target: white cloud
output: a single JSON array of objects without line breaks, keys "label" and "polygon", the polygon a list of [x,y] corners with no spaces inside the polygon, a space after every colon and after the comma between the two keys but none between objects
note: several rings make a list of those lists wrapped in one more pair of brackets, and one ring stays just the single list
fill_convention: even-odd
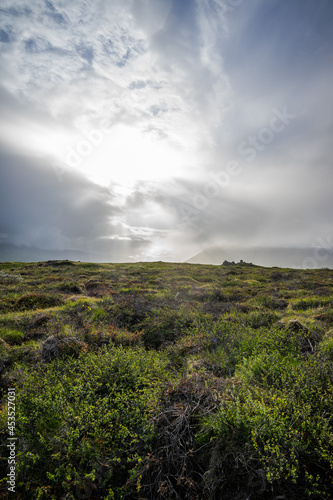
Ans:
[{"label": "white cloud", "polygon": [[[35,132],[37,139],[29,138],[28,144],[36,150],[48,148],[51,154],[57,153],[57,160],[66,163],[67,148],[75,146],[80,137],[82,128],[88,131],[98,126],[102,118],[112,126],[122,123],[140,132],[144,148],[146,135],[155,143],[165,143],[170,151],[170,163],[174,155],[181,157],[179,175],[188,176],[203,168],[209,149],[214,147],[214,135],[212,130],[219,121],[227,86],[221,70],[217,71],[218,58],[217,51],[210,56],[217,61],[210,65],[207,58],[197,66],[196,48],[188,45],[181,31],[173,32],[173,26],[168,20],[172,2],[165,0],[154,2],[143,1],[138,3],[116,1],[93,4],[89,2],[40,2],[36,0],[29,4],[30,12],[22,14],[26,2],[15,2],[15,13],[4,3],[4,15],[12,24],[16,40],[2,56],[2,65],[8,68],[3,83],[4,87],[23,102],[30,102],[37,108],[46,110],[65,130],[67,139],[61,144],[61,136],[52,128],[48,127],[49,140],[37,140],[45,135],[37,125]],[[204,25],[199,49],[209,54],[211,37]],[[111,130],[108,142],[118,141]],[[135,82],[148,82],[139,87]],[[201,24],[201,13],[197,12]],[[177,44],[177,39],[181,44],[181,50]],[[31,127],[29,136],[34,133]],[[8,139],[9,128],[6,133]]]}]

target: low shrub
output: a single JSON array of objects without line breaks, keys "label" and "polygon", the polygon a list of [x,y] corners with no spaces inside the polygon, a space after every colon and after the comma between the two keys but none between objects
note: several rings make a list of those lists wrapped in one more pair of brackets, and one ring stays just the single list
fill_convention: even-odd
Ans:
[{"label": "low shrub", "polygon": [[34,341],[32,341],[19,345],[13,345],[9,352],[9,360],[11,364],[17,363],[21,364],[23,363],[29,365],[30,363],[34,363],[38,361],[40,352],[40,345]]},{"label": "low shrub", "polygon": [[8,284],[14,283],[18,283],[23,281],[23,279],[21,275],[19,274],[7,273],[3,271],[0,271],[0,282]]},{"label": "low shrub", "polygon": [[150,316],[141,324],[144,330],[143,339],[146,347],[159,348],[164,342],[172,342],[176,339],[185,334],[185,331],[191,328],[194,323],[194,319],[189,309],[185,306],[181,305],[178,310],[162,309],[154,309]]},{"label": "low shrub", "polygon": [[316,308],[324,306],[327,304],[331,304],[332,303],[332,299],[327,298],[329,299],[321,298],[322,299],[315,298],[312,298],[308,299],[303,299],[293,303],[292,308],[293,310],[304,311],[304,310]]},{"label": "low shrub", "polygon": [[206,367],[217,377],[230,376],[233,372],[229,357],[226,352],[223,346],[220,346],[215,349],[207,350],[204,354],[203,352],[202,358],[205,363]]},{"label": "low shrub", "polygon": [[329,325],[332,325],[333,323],[333,309],[331,308],[327,309],[326,309],[318,315],[315,316],[314,319],[321,321]]},{"label": "low shrub", "polygon": [[[332,367],[328,372],[318,359],[312,358],[302,363],[290,357],[287,359],[276,353],[258,355],[246,361],[236,371],[242,383],[232,385],[222,396],[219,410],[203,419],[203,427],[198,436],[201,443],[215,443],[211,450],[211,455],[216,464],[212,463],[212,476],[216,478],[220,472],[225,475],[220,490],[237,488],[236,482],[241,478],[249,495],[264,499],[283,494],[288,498],[302,499],[309,498],[328,498],[333,478],[332,471],[333,460],[331,450],[333,439],[333,430],[330,421],[333,409],[332,382]],[[260,488],[256,485],[257,491],[253,491],[253,476],[262,477]]]},{"label": "low shrub", "polygon": [[231,291],[226,292],[220,289],[215,289],[208,295],[207,299],[213,302],[236,302],[241,300],[241,295],[240,293],[236,291],[230,292]]},{"label": "low shrub", "polygon": [[107,319],[107,315],[106,311],[102,308],[94,308],[93,311],[92,317],[92,321],[95,323],[102,323]]},{"label": "low shrub", "polygon": [[253,328],[258,328],[268,326],[274,323],[278,318],[275,313],[270,312],[252,311],[247,316],[245,322],[247,325]]},{"label": "low shrub", "polygon": [[[153,422],[150,415],[157,413],[163,384],[169,376],[165,370],[166,358],[154,352],[111,347],[104,348],[97,353],[84,353],[69,363],[62,359],[56,359],[48,364],[24,370],[16,388],[17,484],[18,495],[34,498],[81,498],[90,493],[97,497],[108,498],[123,498],[129,493],[131,499],[136,489],[137,473],[151,449],[153,434]],[[5,415],[2,413],[1,428],[6,427]]]},{"label": "low shrub", "polygon": [[327,334],[319,344],[318,348],[318,352],[325,358],[328,358],[332,363],[333,361],[333,333],[332,331]]},{"label": "low shrub", "polygon": [[55,307],[63,304],[63,300],[57,296],[44,294],[34,293],[29,293],[23,295],[16,300],[15,308],[19,311],[48,308],[51,307]]},{"label": "low shrub", "polygon": [[44,265],[49,266],[73,266],[75,265],[74,262],[71,261],[67,259],[63,260],[49,260],[44,263]]},{"label": "low shrub", "polygon": [[107,311],[114,326],[120,328],[126,328],[132,331],[134,331],[141,327],[144,321],[150,313],[153,307],[151,302],[140,296],[135,294],[131,296],[126,294],[120,295],[116,299],[116,303],[112,305]]},{"label": "low shrub", "polygon": [[146,463],[140,473],[140,498],[159,499],[157,498],[195,500],[215,498],[214,493],[209,487],[206,475],[207,467],[206,454],[202,452],[202,448],[195,436],[198,427],[200,415],[204,413],[210,413],[216,405],[215,391],[221,390],[221,385],[217,383],[208,384],[200,377],[195,376],[182,379],[165,393],[163,399],[163,405],[160,412],[155,419],[155,437],[153,443],[153,451],[148,455]]},{"label": "low shrub", "polygon": [[82,352],[86,352],[88,350],[88,346],[78,338],[69,336],[61,338],[53,336],[51,336],[43,342],[41,352],[41,360],[48,362],[59,357],[78,357]]},{"label": "low shrub", "polygon": [[63,283],[57,288],[61,291],[67,293],[80,294],[82,293],[82,289],[74,282],[69,282],[67,283]]},{"label": "low shrub", "polygon": [[24,338],[24,333],[19,330],[6,328],[1,328],[0,331],[0,337],[7,343],[11,345],[16,344],[21,344]]},{"label": "low shrub", "polygon": [[259,305],[268,309],[273,310],[281,310],[285,309],[288,305],[288,301],[286,300],[278,299],[278,298],[266,295],[262,295],[262,296],[257,297],[256,301],[258,305]]}]

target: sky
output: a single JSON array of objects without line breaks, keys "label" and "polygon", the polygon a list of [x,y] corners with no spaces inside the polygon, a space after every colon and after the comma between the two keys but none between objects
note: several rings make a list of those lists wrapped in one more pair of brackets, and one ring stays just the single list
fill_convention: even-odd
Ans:
[{"label": "sky", "polygon": [[7,245],[45,250],[77,250],[105,262],[158,261],[183,261],[210,248],[288,247],[295,248],[333,248],[332,203],[333,63],[333,3],[329,0],[98,0],[94,2],[83,0],[1,0],[0,9],[0,249]]}]

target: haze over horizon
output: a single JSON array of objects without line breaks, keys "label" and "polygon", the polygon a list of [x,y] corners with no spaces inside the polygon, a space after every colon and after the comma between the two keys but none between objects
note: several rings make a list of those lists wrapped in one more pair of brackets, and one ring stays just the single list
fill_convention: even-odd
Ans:
[{"label": "haze over horizon", "polygon": [[68,4],[65,0],[2,0],[0,8],[0,105],[2,120],[0,131],[0,260],[6,260],[8,252],[34,252],[35,257],[68,250],[111,262],[142,261],[183,261],[219,248],[275,248],[308,249],[309,267],[324,266],[333,259],[332,203],[332,140],[333,4],[328,0],[120,0],[90,2],[74,0]]}]

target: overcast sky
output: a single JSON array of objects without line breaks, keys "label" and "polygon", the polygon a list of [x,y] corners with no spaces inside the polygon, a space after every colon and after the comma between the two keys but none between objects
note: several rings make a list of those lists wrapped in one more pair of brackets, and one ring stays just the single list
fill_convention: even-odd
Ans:
[{"label": "overcast sky", "polygon": [[51,250],[74,249],[105,256],[105,261],[165,260],[182,261],[209,247],[224,246],[316,246],[319,237],[329,242],[332,236],[333,38],[333,4],[331,0],[74,0],[2,0],[0,6],[0,104],[1,108],[0,239],[2,243]]}]

